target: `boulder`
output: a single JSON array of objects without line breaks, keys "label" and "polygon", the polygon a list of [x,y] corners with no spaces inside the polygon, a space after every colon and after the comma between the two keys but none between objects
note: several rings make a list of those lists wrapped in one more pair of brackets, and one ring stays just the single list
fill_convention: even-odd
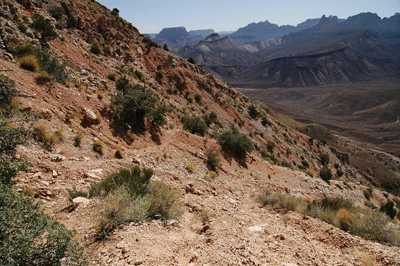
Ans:
[{"label": "boulder", "polygon": [[91,110],[89,109],[85,109],[85,119],[87,122],[93,124],[91,123],[95,123],[97,118],[95,113]]}]

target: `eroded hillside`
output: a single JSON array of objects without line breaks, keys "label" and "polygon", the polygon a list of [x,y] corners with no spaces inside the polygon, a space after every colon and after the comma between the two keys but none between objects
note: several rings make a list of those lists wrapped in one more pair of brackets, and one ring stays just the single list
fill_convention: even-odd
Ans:
[{"label": "eroded hillside", "polygon": [[[62,132],[60,141],[41,142],[31,141],[26,145],[18,147],[18,156],[26,156],[33,166],[29,173],[18,173],[15,190],[28,193],[43,202],[43,210],[77,233],[76,238],[85,249],[90,265],[336,265],[362,265],[367,257],[383,265],[396,265],[400,259],[399,247],[363,240],[318,219],[279,207],[260,207],[257,195],[266,189],[305,199],[304,203],[326,196],[347,199],[364,208],[369,183],[346,163],[346,157],[339,151],[282,124],[268,108],[252,101],[202,69],[162,49],[113,12],[93,1],[47,2],[23,0],[15,2],[2,2],[1,28],[0,33],[2,43],[0,69],[15,82],[19,110],[28,114],[35,126],[40,122],[49,133]],[[122,223],[102,240],[96,240],[97,215],[104,202],[100,197],[93,197],[71,205],[68,191],[84,191],[107,177],[108,173],[134,165],[153,169],[152,182],[161,181],[170,188],[176,189],[180,200],[181,218],[163,221],[156,219],[144,222]],[[157,100],[152,110],[166,105],[165,123],[155,123],[155,116],[144,119],[144,128],[137,128],[137,121],[122,121],[116,114],[115,95],[130,95],[130,90],[150,92]],[[30,45],[39,50],[48,47],[52,57],[56,56],[59,63],[65,62],[65,80],[56,82],[57,72],[44,80],[42,74],[21,68],[22,48],[28,50]],[[250,139],[255,150],[238,157],[234,149],[226,149],[221,143],[223,132],[237,132]],[[32,24],[37,18],[36,13],[55,26],[56,36],[50,36],[32,28]],[[371,189],[370,203],[375,207],[397,197],[376,189]],[[207,162],[207,150],[216,150],[221,161],[214,171],[210,171]],[[188,118],[198,118],[206,126],[203,132],[185,123]],[[332,169],[334,179],[325,182],[318,176],[323,167]],[[93,144],[103,142],[101,153],[94,151]],[[387,224],[398,230],[397,219]],[[78,132],[82,133],[79,145],[76,145]],[[59,16],[53,12],[58,9],[61,12]]]}]

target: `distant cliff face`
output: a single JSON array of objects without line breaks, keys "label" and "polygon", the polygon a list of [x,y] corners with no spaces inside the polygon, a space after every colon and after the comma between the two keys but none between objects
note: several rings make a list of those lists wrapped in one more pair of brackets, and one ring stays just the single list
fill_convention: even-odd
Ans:
[{"label": "distant cliff face", "polygon": [[160,39],[171,39],[175,38],[176,39],[181,38],[185,38],[191,35],[187,31],[185,27],[175,27],[173,28],[165,28],[158,34],[157,34],[155,38]]}]

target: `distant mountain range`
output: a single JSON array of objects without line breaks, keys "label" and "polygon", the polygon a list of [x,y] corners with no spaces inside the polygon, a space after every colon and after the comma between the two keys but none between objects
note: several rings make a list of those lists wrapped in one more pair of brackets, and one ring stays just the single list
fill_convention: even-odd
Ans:
[{"label": "distant mountain range", "polygon": [[[375,14],[369,13],[360,13],[343,21],[334,16],[328,17],[324,16],[314,25],[315,20],[309,20],[296,28],[303,27],[301,31],[293,32],[277,38],[257,41],[243,44],[234,41],[231,36],[220,36],[215,33],[195,44],[180,48],[175,52],[183,58],[193,57],[198,65],[232,84],[243,86],[274,87],[312,86],[344,82],[355,82],[377,78],[392,77],[397,75],[397,65],[400,61],[400,13],[388,18],[381,18]],[[266,23],[258,23],[249,28],[257,28],[261,25],[270,25]],[[237,34],[245,32],[242,28],[232,35]],[[270,32],[258,30],[267,36]],[[274,32],[281,34],[282,30]]]}]

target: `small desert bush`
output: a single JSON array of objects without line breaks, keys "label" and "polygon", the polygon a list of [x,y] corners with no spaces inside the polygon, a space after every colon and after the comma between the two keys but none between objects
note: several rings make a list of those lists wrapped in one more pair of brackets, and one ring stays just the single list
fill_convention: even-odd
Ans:
[{"label": "small desert bush", "polygon": [[117,147],[116,151],[115,152],[115,158],[119,159],[123,159],[124,158],[124,154],[121,147]]},{"label": "small desert bush", "polygon": [[75,145],[75,146],[80,147],[81,145],[82,140],[84,137],[83,133],[78,131],[78,132],[75,133],[74,141]]},{"label": "small desert bush", "polygon": [[101,100],[104,98],[104,93],[100,90],[98,90],[97,93],[97,97],[100,101]]},{"label": "small desert bush", "polygon": [[260,194],[257,198],[257,201],[263,206],[269,205],[273,207],[277,207],[276,206],[290,210],[297,211],[302,213],[305,211],[307,207],[307,203],[303,200],[299,198],[290,195],[279,193],[272,193],[268,190],[266,190]]},{"label": "small desert bush", "polygon": [[247,135],[239,133],[236,129],[235,129],[231,131],[227,131],[223,133],[219,136],[218,140],[223,150],[234,153],[232,154],[239,159],[243,159],[246,155],[248,153],[254,150],[254,146],[250,139],[249,139]]},{"label": "small desert bush", "polygon": [[330,160],[330,159],[329,155],[325,154],[320,154],[319,157],[322,165],[328,166],[327,165],[329,164]]},{"label": "small desert bush", "polygon": [[20,67],[33,72],[37,71],[39,69],[39,65],[38,60],[35,55],[25,55],[16,59]]},{"label": "small desert bush", "polygon": [[113,73],[109,73],[107,77],[109,77],[107,78],[113,81],[117,80],[116,79],[116,75]]},{"label": "small desert bush", "polygon": [[46,145],[50,145],[51,143],[52,134],[49,131],[49,129],[47,125],[41,122],[34,124],[33,130],[35,138],[40,142],[44,143]]},{"label": "small desert bush", "polygon": [[127,169],[123,168],[116,171],[110,174],[107,178],[100,182],[96,184],[92,184],[89,192],[91,197],[95,196],[106,195],[120,187],[124,185],[129,193],[136,196],[144,195],[153,173],[152,169],[140,169],[138,166]]},{"label": "small desert bush", "polygon": [[8,105],[12,102],[13,98],[17,93],[17,89],[16,91],[14,84],[14,81],[7,76],[2,74],[0,74],[0,107],[4,107]]},{"label": "small desert bush", "polygon": [[93,43],[90,48],[90,52],[96,55],[97,55],[101,53],[101,50],[98,44],[97,43]]},{"label": "small desert bush", "polygon": [[141,170],[138,166],[128,169],[121,169],[111,174],[104,180],[97,184],[92,184],[89,192],[91,196],[101,196],[102,199],[97,208],[96,221],[97,219],[96,234],[97,238],[102,238],[112,232],[118,225],[133,222],[143,222],[153,219],[160,219],[164,221],[171,219],[177,219],[181,214],[181,210],[179,206],[179,195],[176,191],[169,189],[166,185],[161,182],[150,183],[150,179],[153,173],[152,169],[145,169]]},{"label": "small desert bush", "polygon": [[74,117],[76,116],[72,113],[68,112],[65,114],[65,121],[66,123],[70,123],[72,119],[76,118]]},{"label": "small desert bush", "polygon": [[186,169],[189,173],[193,173],[193,172],[195,169],[195,165],[191,163],[189,163],[186,165]]},{"label": "small desert bush", "polygon": [[219,175],[214,171],[211,171],[211,170],[207,172],[209,178],[214,179]]},{"label": "small desert bush", "polygon": [[198,134],[196,135],[204,136],[208,128],[205,122],[199,117],[195,115],[185,115],[182,120],[183,124],[183,128],[193,134]]},{"label": "small desert bush", "polygon": [[48,72],[42,70],[42,71],[37,72],[36,76],[35,78],[37,83],[42,84],[43,84],[49,81],[50,80],[50,76]]},{"label": "small desert bush", "polygon": [[320,170],[320,174],[319,174],[321,178],[325,181],[330,181],[328,180],[332,179],[332,172],[329,168],[325,167],[324,167]]},{"label": "small desert bush", "polygon": [[0,216],[0,233],[1,237],[0,246],[0,260],[2,265],[61,265],[61,259],[68,258],[68,265],[86,265],[82,250],[76,241],[72,240],[74,233],[66,229],[64,225],[61,224],[41,211],[39,205],[33,202],[32,198],[15,192],[11,189],[0,184],[0,203],[1,207]]},{"label": "small desert bush", "polygon": [[128,131],[127,129],[126,135],[128,136],[129,140],[133,141],[135,140],[137,136],[133,131],[129,129]]},{"label": "small desert bush", "polygon": [[210,170],[215,171],[219,168],[221,160],[219,154],[219,152],[214,148],[209,148],[211,149],[207,149],[205,153],[207,166]]},{"label": "small desert bush", "polygon": [[92,147],[93,151],[100,155],[101,156],[105,155],[106,151],[106,148],[104,143],[100,140],[95,140],[93,143]]}]

